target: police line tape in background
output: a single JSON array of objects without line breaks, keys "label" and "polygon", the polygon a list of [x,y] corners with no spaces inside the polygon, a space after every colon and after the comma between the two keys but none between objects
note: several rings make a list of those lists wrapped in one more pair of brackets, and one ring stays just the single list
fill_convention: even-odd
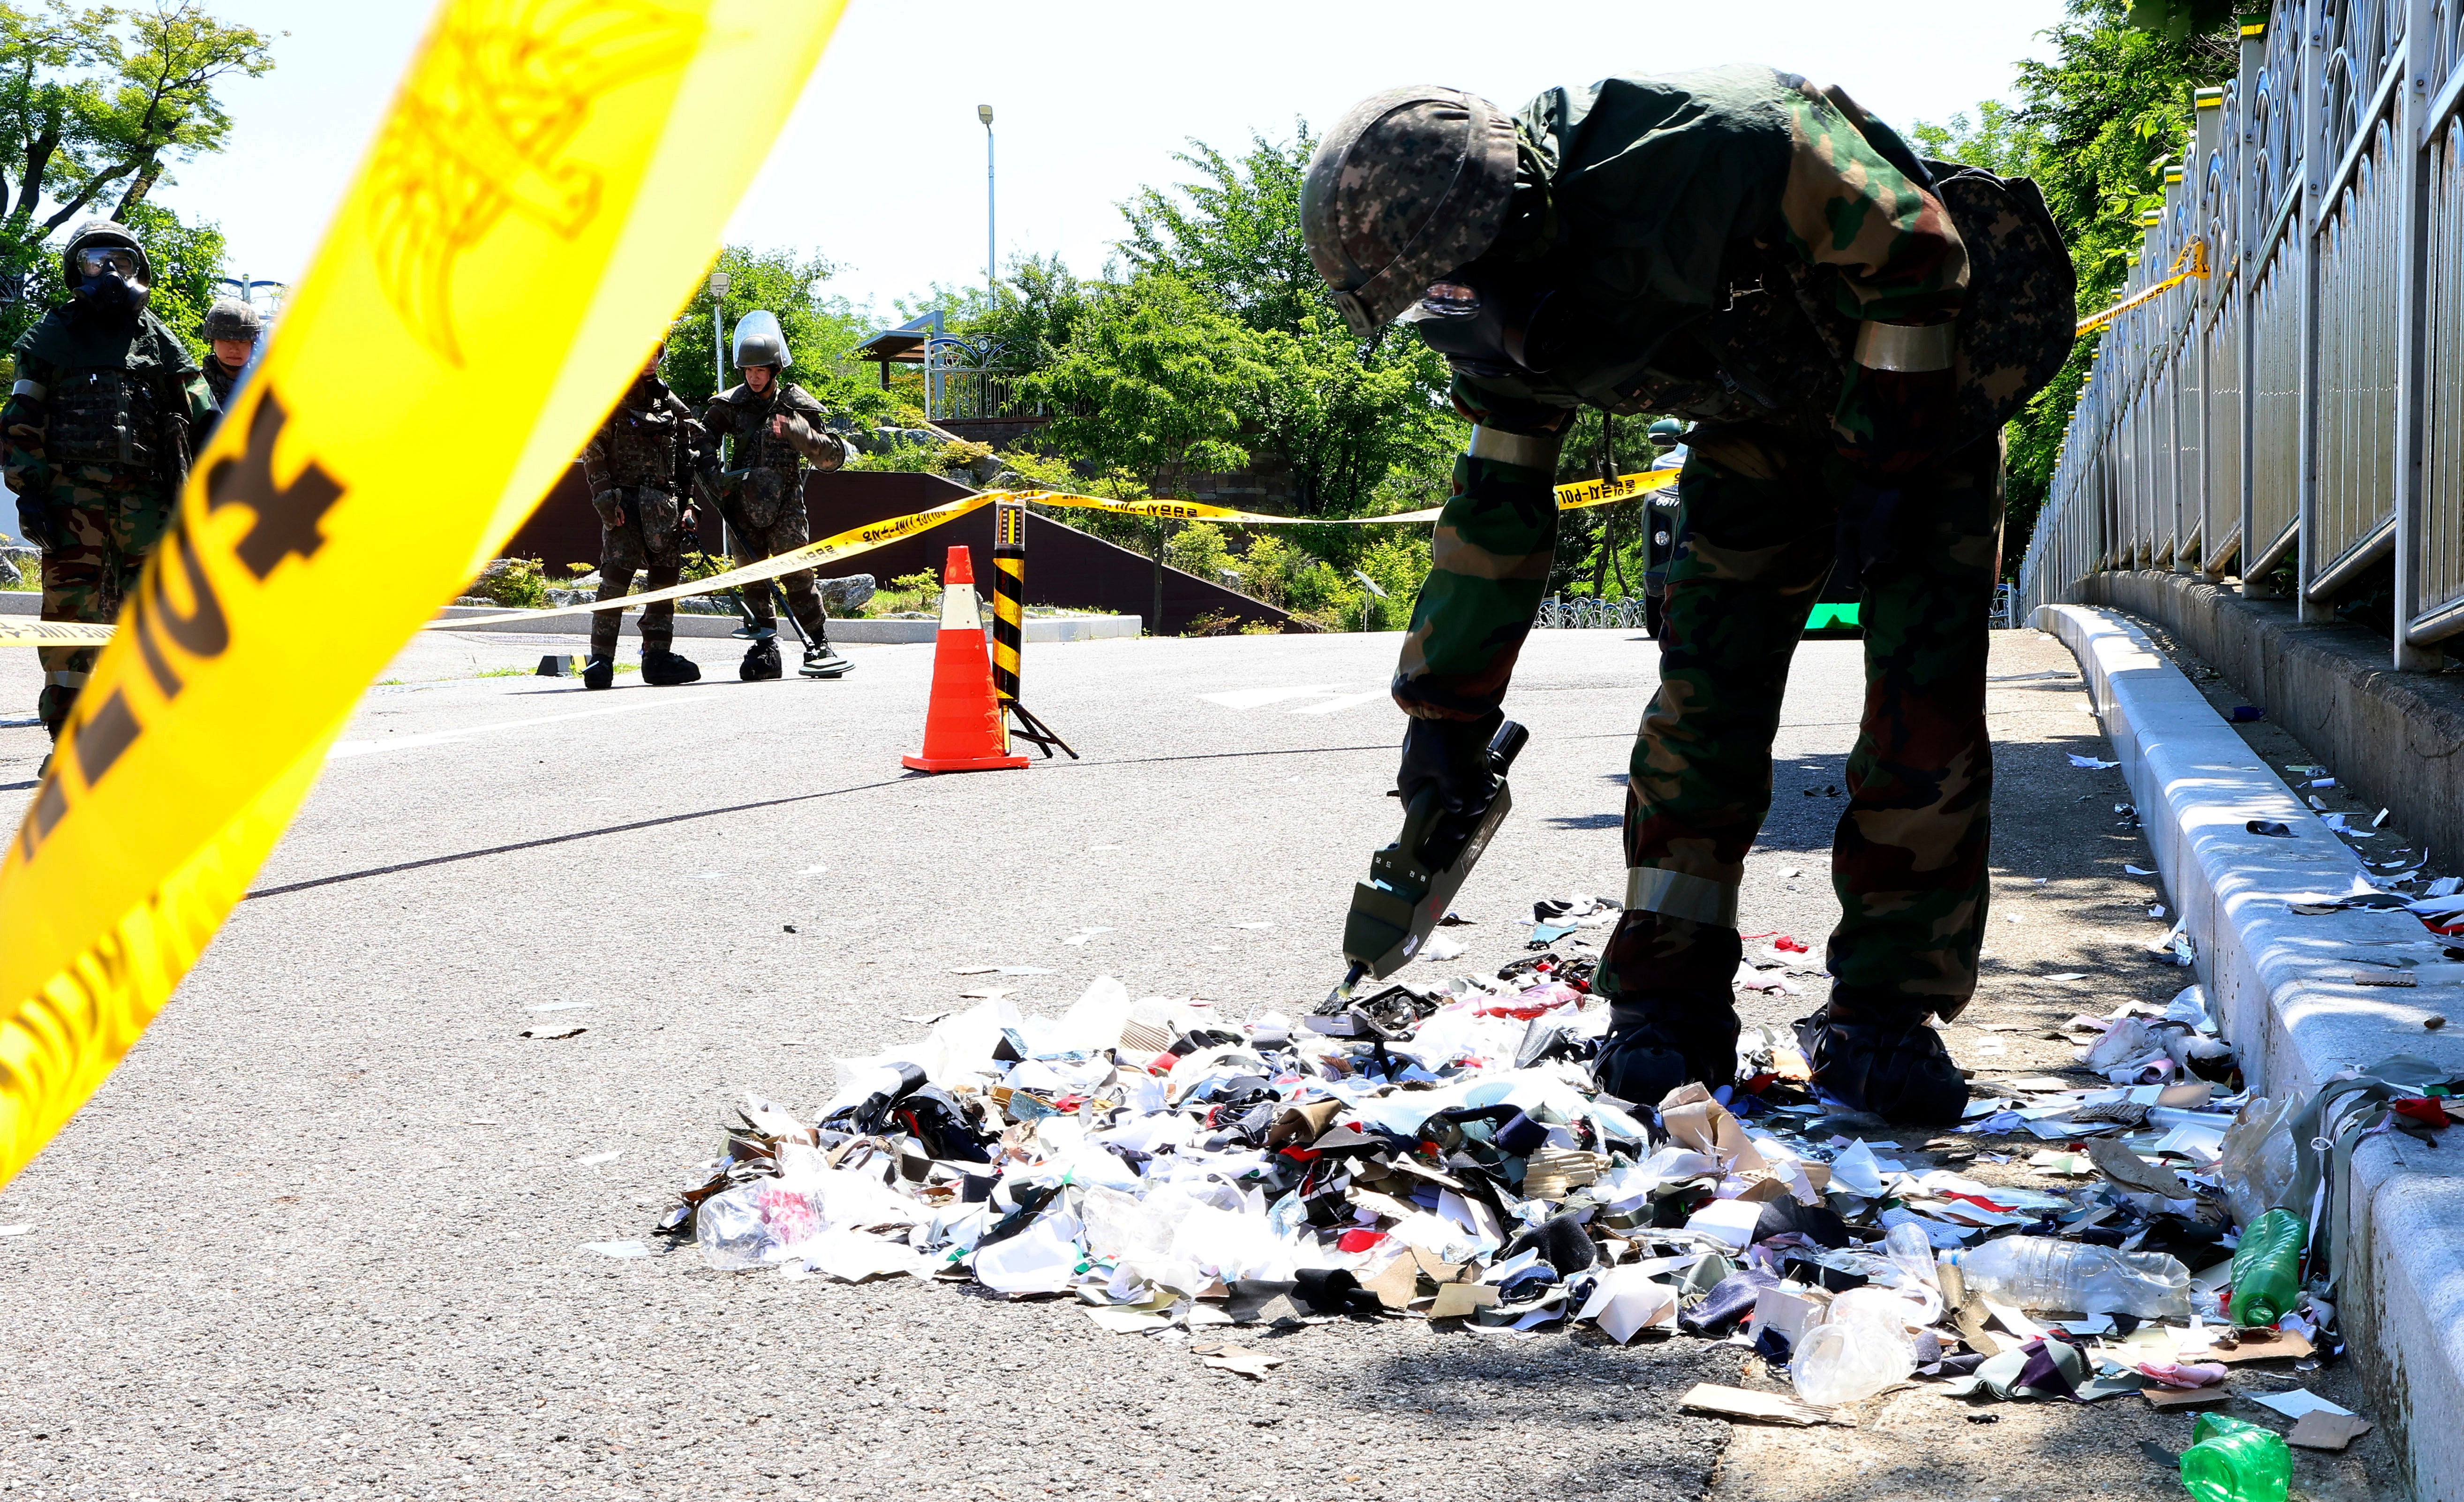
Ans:
[{"label": "police line tape in background", "polygon": [[[1243,525],[1365,525],[1435,521],[1439,509],[1365,518],[1317,519],[1252,513],[1208,503],[1175,499],[1119,500],[1063,492],[979,492],[935,508],[854,527],[758,563],[657,590],[633,593],[609,602],[530,608],[433,622],[424,630],[463,631],[551,617],[579,615],[717,593],[733,587],[806,570],[900,541],[1001,501],[1098,511],[1142,519],[1223,521]],[[1597,479],[1556,487],[1560,510],[1579,509],[1629,499],[1673,482],[1678,472],[1665,470],[1622,475],[1614,488]]]},{"label": "police line tape in background", "polygon": [[[621,607],[630,610],[649,604],[702,596],[815,567],[901,541],[1001,500],[1161,519],[1217,520],[1244,525],[1361,525],[1427,522],[1440,517],[1438,508],[1368,518],[1316,519],[1253,513],[1201,502],[1170,499],[1125,500],[1053,492],[982,492],[928,510],[851,528],[767,560],[658,590],[623,596]],[[1556,487],[1560,510],[1581,509],[1634,498],[1674,481],[1676,470],[1621,475],[1614,489],[1596,479]],[[111,627],[52,623],[38,630],[35,624],[0,622],[0,646],[94,645],[111,640]],[[621,607],[614,602],[532,608],[428,623],[426,630],[468,630],[536,619],[585,614]]]},{"label": "police line tape in background", "polygon": [[[0,1182],[36,1154],[122,1057],[209,941],[297,810],[367,683],[436,606],[500,548],[607,411],[702,276],[724,226],[803,88],[843,5],[691,0],[627,8],[445,0],[257,370],[196,461],[176,514],[71,714],[48,773],[0,859]],[[416,453],[450,461],[458,483],[439,489]]]},{"label": "police line tape in background", "polygon": [[112,639],[113,628],[106,624],[63,622],[0,618],[0,647],[18,646],[79,649],[106,645]]}]

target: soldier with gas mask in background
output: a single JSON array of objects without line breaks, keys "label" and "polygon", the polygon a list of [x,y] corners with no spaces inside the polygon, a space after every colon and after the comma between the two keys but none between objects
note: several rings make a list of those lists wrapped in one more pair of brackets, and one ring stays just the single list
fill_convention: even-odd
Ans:
[{"label": "soldier with gas mask in background", "polygon": [[[109,624],[139,581],[143,562],[168,527],[199,437],[217,415],[212,394],[181,342],[147,307],[154,268],[129,229],[115,221],[90,219],[74,230],[63,252],[63,279],[72,298],[49,312],[15,343],[17,380],[0,417],[9,441],[5,471],[25,536],[41,549],[43,620]],[[55,741],[99,650],[44,648],[39,654],[46,680],[38,701],[38,716]]]},{"label": "soldier with gas mask in background", "polygon": [[[704,474],[733,534],[736,562],[741,566],[794,550],[810,541],[803,484],[804,464],[825,473],[839,469],[849,453],[845,440],[825,428],[826,411],[800,387],[781,381],[792,359],[775,314],[758,309],[740,319],[735,333],[732,361],[744,377],[742,384],[719,392],[706,406],[702,419],[712,446]],[[841,677],[854,666],[833,651],[826,639],[826,619],[810,569],[786,574],[778,581],[808,640],[801,674],[821,679]],[[783,671],[776,643],[776,617],[771,589],[759,587],[745,591],[757,635],[738,671],[744,681],[778,678]]]},{"label": "soldier with gas mask in background", "polygon": [[242,299],[227,298],[212,302],[205,318],[201,333],[210,348],[202,372],[218,409],[227,411],[238,379],[255,355],[263,329],[262,318],[252,304]]},{"label": "soldier with gas mask in background", "polygon": [[[686,500],[704,443],[703,430],[657,373],[664,345],[652,357],[584,448],[582,458],[594,505],[604,521],[599,603],[620,601],[628,593],[635,571],[645,571],[645,593],[674,586],[681,576]],[[692,683],[700,678],[699,665],[672,652],[674,602],[667,599],[644,607],[640,624],[643,681],[659,686]],[[593,614],[590,648],[582,674],[586,689],[611,687],[623,610],[610,609]]]},{"label": "soldier with gas mask in background", "polygon": [[1959,1120],[1968,1088],[1927,1017],[1952,1018],[1972,995],[1987,906],[1991,753],[1984,712],[1985,667],[2002,520],[2000,425],[2057,370],[2070,344],[2075,281],[2034,185],[1916,156],[1845,95],[1767,68],[1740,66],[1549,91],[1512,117],[1477,96],[1439,87],[1396,89],[1360,103],[1322,139],[1306,175],[1301,210],[1308,249],[1354,333],[1365,340],[1401,317],[1451,363],[1455,405],[1473,424],[1392,687],[1409,719],[1398,780],[1403,797],[1433,787],[1448,808],[1484,808],[1494,793],[1484,752],[1552,563],[1557,451],[1577,407],[1691,420],[1661,638],[1660,685],[1638,736],[1627,784],[1625,909],[1596,973],[1613,1016],[1594,1070],[1608,1093],[1651,1106],[1686,1082],[1728,1086],[1737,1072],[1738,889],[1772,789],[1771,752],[1790,657],[1828,574],[1862,575],[1867,694],[1833,862],[1843,916],[1829,943],[1830,1000],[1796,1027],[1816,1089],[1849,1106],[1910,1124]]}]

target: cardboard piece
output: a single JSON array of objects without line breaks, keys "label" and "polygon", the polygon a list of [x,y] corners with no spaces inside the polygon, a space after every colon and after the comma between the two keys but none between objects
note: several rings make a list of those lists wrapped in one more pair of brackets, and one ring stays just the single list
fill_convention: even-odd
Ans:
[{"label": "cardboard piece", "polygon": [[1255,1380],[1263,1380],[1272,1368],[1285,1364],[1287,1358],[1255,1352],[1231,1343],[1218,1346],[1191,1348],[1201,1356],[1202,1364],[1211,1368],[1231,1371]]},{"label": "cardboard piece", "polygon": [[1492,1285],[1449,1282],[1441,1285],[1428,1314],[1432,1318],[1460,1317],[1467,1316],[1480,1308],[1495,1305],[1499,1299],[1499,1290]]},{"label": "cardboard piece", "polygon": [[1672,1140],[1687,1148],[1711,1156],[1727,1172],[1767,1171],[1769,1166],[1734,1116],[1715,1101],[1701,1082],[1690,1082],[1668,1094],[1660,1104],[1662,1125]]},{"label": "cardboard piece", "polygon": [[2097,1167],[2112,1180],[2129,1189],[2154,1194],[2168,1200],[2194,1200],[2194,1191],[2171,1169],[2150,1162],[2117,1139],[2101,1137],[2088,1143],[2089,1156]]},{"label": "cardboard piece", "polygon": [[1810,1405],[1792,1396],[1699,1382],[1680,1398],[1680,1408],[1729,1418],[1803,1426],[1825,1424],[1854,1426],[1854,1421],[1839,1416],[1835,1410]]},{"label": "cardboard piece", "polygon": [[2298,1420],[2287,1440],[2292,1446],[2321,1450],[2343,1451],[2354,1440],[2369,1432],[2373,1426],[2370,1422],[2354,1415],[2312,1411]]},{"label": "cardboard piece", "polygon": [[2305,1358],[2313,1354],[2311,1342],[2301,1336],[2291,1332],[2270,1330],[2263,1333],[2273,1338],[2255,1338],[2257,1332],[2244,1333],[2233,1347],[2213,1345],[2198,1354],[2201,1360],[2231,1365],[2266,1360]]}]

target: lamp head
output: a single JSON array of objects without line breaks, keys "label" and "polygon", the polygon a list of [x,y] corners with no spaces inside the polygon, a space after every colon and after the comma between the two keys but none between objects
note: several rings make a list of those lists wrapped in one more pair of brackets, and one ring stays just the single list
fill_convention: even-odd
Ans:
[{"label": "lamp head", "polygon": [[980,122],[989,128],[993,121],[994,115],[992,106],[987,103],[979,105],[977,112]]}]

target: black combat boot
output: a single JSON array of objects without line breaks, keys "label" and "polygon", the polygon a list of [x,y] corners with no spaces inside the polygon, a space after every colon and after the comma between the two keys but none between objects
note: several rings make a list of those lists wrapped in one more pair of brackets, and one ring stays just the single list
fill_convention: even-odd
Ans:
[{"label": "black combat boot", "polygon": [[1894,1124],[1915,1126],[1951,1125],[1960,1121],[1969,1098],[1968,1083],[1923,1010],[1899,1000],[1876,1003],[1836,985],[1831,1002],[1793,1027],[1816,1089],[1845,1106],[1876,1115]]},{"label": "black combat boot", "polygon": [[781,657],[774,638],[756,640],[748,650],[739,667],[739,676],[744,682],[777,679],[782,676]]},{"label": "black combat boot", "polygon": [[612,687],[615,671],[615,666],[611,656],[594,655],[586,659],[581,674],[585,689],[602,690]]},{"label": "black combat boot", "polygon": [[815,641],[806,648],[800,673],[804,676],[818,678],[837,678],[851,671],[853,664],[837,653],[825,639]]},{"label": "black combat boot", "polygon": [[1625,912],[1605,946],[1595,983],[1611,1005],[1612,1023],[1593,1066],[1598,1088],[1618,1098],[1650,1108],[1684,1083],[1699,1081],[1713,1092],[1735,1081],[1738,1025],[1731,987],[1743,945],[1734,928],[1641,910]]},{"label": "black combat boot", "polygon": [[646,649],[642,660],[642,674],[645,682],[657,687],[691,683],[700,680],[701,671],[696,663],[666,649]]}]

